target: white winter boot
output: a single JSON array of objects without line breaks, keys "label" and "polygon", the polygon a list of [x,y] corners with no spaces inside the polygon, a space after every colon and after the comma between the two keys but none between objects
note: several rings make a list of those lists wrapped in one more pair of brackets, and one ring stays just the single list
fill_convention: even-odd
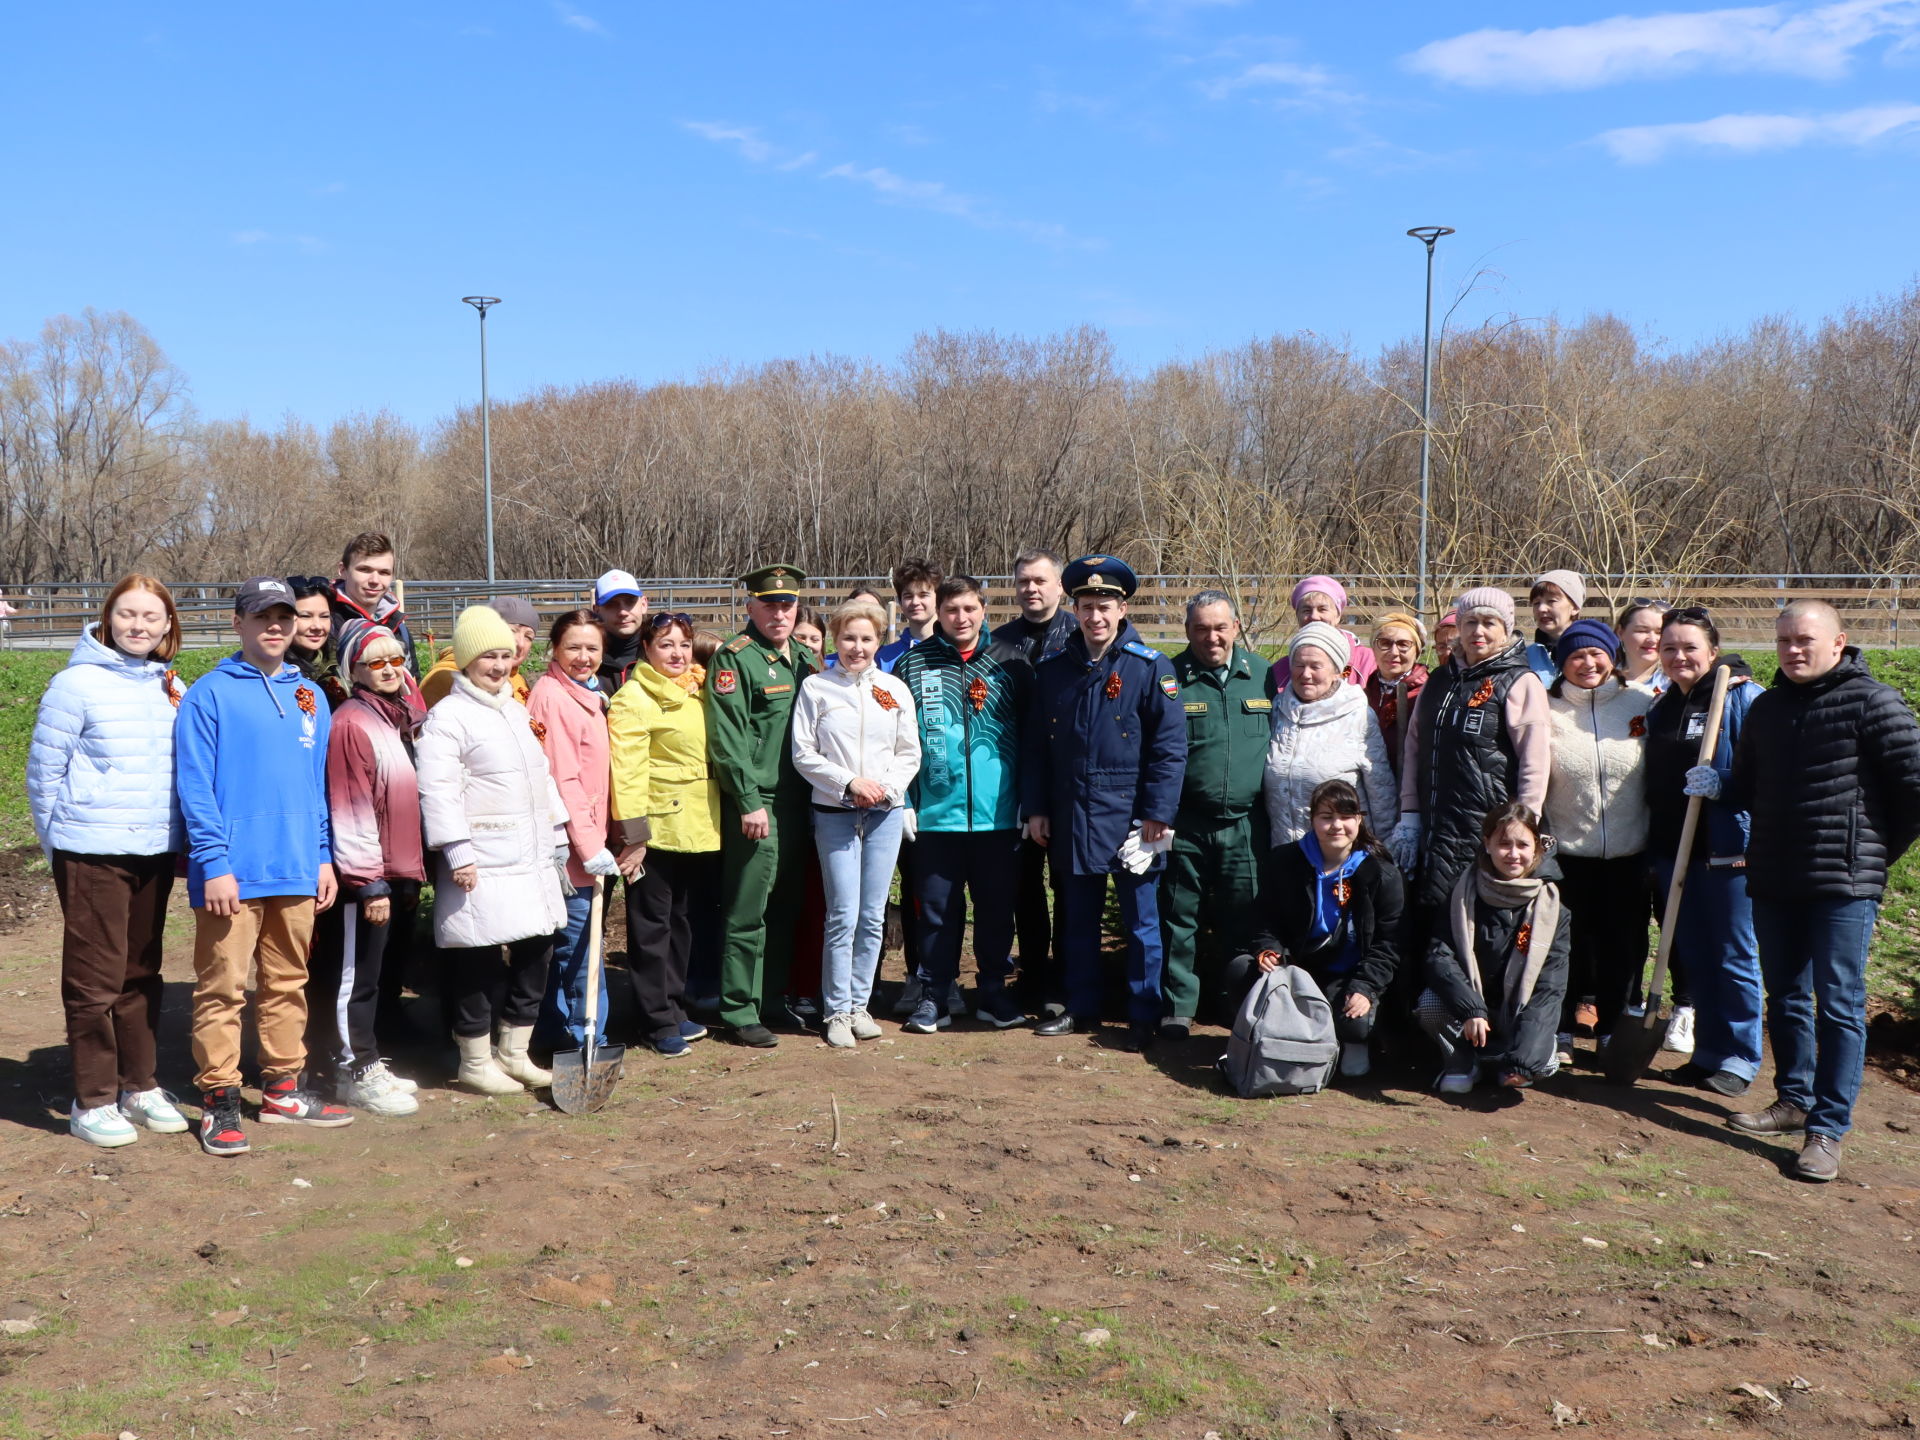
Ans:
[{"label": "white winter boot", "polygon": [[488,1035],[454,1037],[460,1054],[460,1063],[455,1082],[466,1089],[483,1094],[524,1093],[522,1085],[495,1064]]},{"label": "white winter boot", "polygon": [[498,1068],[529,1089],[551,1085],[552,1073],[535,1065],[528,1056],[528,1048],[533,1032],[533,1026],[500,1026],[494,1057]]}]

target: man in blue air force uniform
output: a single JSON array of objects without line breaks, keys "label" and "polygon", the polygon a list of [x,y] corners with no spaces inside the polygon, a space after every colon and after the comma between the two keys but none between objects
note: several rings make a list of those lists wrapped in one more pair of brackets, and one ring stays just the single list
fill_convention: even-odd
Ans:
[{"label": "man in blue air force uniform", "polygon": [[1022,807],[1032,839],[1051,848],[1061,885],[1064,931],[1059,943],[1068,991],[1067,1013],[1036,1028],[1046,1036],[1093,1032],[1100,1020],[1102,910],[1109,876],[1117,889],[1126,942],[1130,1037],[1135,1049],[1150,1043],[1160,1018],[1162,947],[1156,892],[1182,790],[1188,735],[1172,662],[1142,641],[1127,617],[1127,603],[1139,583],[1131,568],[1115,558],[1096,554],[1072,562],[1062,575],[1079,626],[1062,651],[1040,662],[1022,751]]}]

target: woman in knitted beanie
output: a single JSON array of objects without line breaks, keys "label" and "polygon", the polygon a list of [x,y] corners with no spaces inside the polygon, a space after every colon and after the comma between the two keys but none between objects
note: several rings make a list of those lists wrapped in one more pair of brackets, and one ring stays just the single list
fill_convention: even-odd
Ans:
[{"label": "woman in knitted beanie", "polygon": [[459,615],[452,648],[458,670],[448,696],[430,711],[415,751],[426,842],[436,852],[433,930],[451,976],[455,1040],[460,1052],[459,1084],[481,1093],[510,1093],[551,1083],[551,1073],[534,1065],[526,1052],[542,1000],[554,938],[567,922],[562,876],[569,859],[568,815],[531,720],[508,686],[518,644],[506,621],[490,607],[474,606]]}]

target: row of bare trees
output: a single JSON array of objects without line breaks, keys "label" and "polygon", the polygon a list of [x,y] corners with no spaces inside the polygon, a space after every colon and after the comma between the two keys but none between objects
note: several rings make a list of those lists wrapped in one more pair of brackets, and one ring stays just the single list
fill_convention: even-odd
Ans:
[{"label": "row of bare trees", "polygon": [[[1419,349],[1404,343],[1371,358],[1315,336],[1280,336],[1135,373],[1118,362],[1106,334],[1089,327],[1033,341],[980,332],[923,334],[895,364],[810,356],[649,386],[619,379],[536,390],[493,411],[499,565],[504,576],[583,576],[615,563],[652,575],[721,575],[774,555],[826,574],[876,574],[907,552],[983,573],[1002,572],[1022,544],[1118,552],[1143,570],[1238,577],[1303,573],[1406,574],[1416,556]],[[1920,564],[1920,287],[1809,327],[1764,319],[1742,335],[1677,351],[1650,349],[1618,318],[1506,325],[1445,337],[1436,369],[1432,504],[1433,569],[1445,579],[1567,566],[1654,581],[1714,572],[1893,571]],[[183,580],[328,566],[345,531],[373,526],[396,534],[408,574],[468,578],[483,571],[478,412],[465,409],[424,432],[386,413],[345,419],[322,431],[292,416],[271,427],[195,415],[184,379],[132,317],[92,312],[50,320],[36,339],[0,344],[0,584],[105,578],[137,565]]]}]

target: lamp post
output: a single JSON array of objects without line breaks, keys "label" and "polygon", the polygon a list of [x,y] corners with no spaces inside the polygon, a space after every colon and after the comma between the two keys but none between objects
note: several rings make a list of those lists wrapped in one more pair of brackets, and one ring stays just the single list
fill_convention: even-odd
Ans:
[{"label": "lamp post", "polygon": [[1428,609],[1429,567],[1431,412],[1431,388],[1434,249],[1438,238],[1456,233],[1452,226],[1423,226],[1410,229],[1405,233],[1423,243],[1426,253],[1425,307],[1424,311],[1419,496],[1420,510],[1416,612],[1425,621]]},{"label": "lamp post", "polygon": [[492,585],[497,580],[495,555],[493,490],[491,457],[486,334],[486,320],[488,308],[501,302],[497,297],[470,296],[461,298],[478,311],[480,324],[480,353],[486,566],[488,583]]}]

